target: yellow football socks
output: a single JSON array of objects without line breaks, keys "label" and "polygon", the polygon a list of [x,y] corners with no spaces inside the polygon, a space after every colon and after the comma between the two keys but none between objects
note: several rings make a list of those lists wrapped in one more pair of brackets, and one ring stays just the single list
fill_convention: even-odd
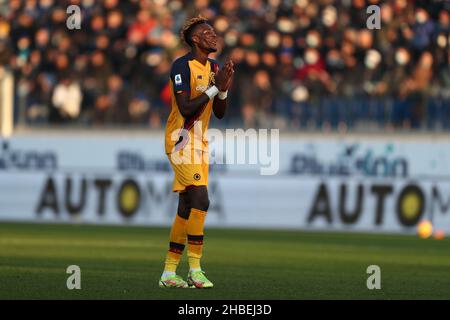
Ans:
[{"label": "yellow football socks", "polygon": [[177,267],[181,259],[187,238],[186,237],[186,227],[188,220],[184,219],[177,214],[172,225],[170,236],[170,241],[169,250],[166,257],[164,272],[176,272]]},{"label": "yellow football socks", "polygon": [[187,229],[188,251],[188,255],[189,265],[191,270],[201,270],[200,261],[202,255],[203,243],[204,229],[204,225],[205,219],[207,212],[193,208],[192,207],[189,218],[187,222]]}]

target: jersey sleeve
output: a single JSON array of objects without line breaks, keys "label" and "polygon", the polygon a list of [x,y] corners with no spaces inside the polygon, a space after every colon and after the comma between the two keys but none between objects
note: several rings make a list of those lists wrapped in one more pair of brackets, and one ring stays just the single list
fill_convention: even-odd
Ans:
[{"label": "jersey sleeve", "polygon": [[177,61],[172,65],[171,74],[171,78],[173,85],[173,89],[174,93],[179,93],[185,91],[190,91],[190,70],[189,65],[187,61]]}]

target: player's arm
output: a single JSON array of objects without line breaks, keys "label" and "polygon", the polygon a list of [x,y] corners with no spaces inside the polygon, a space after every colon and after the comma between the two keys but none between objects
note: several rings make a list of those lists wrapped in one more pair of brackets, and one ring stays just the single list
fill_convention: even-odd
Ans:
[{"label": "player's arm", "polygon": [[218,119],[222,119],[224,117],[227,105],[227,98],[221,99],[220,97],[216,96],[214,100],[213,106],[213,110],[214,114]]},{"label": "player's arm", "polygon": [[194,99],[190,99],[190,93],[185,91],[181,91],[179,92],[175,92],[175,97],[179,110],[183,117],[187,118],[196,114],[199,109],[207,103],[211,99],[208,95],[204,93]]},{"label": "player's arm", "polygon": [[[215,115],[218,119],[222,119],[225,115],[227,104],[227,92],[231,85],[233,78],[234,71],[233,68],[233,63],[230,59],[225,65],[219,72],[223,72],[223,86],[221,82],[217,84],[219,88],[219,94],[214,98],[213,107],[213,111]],[[222,81],[221,75],[218,74],[218,78],[215,83]]]}]

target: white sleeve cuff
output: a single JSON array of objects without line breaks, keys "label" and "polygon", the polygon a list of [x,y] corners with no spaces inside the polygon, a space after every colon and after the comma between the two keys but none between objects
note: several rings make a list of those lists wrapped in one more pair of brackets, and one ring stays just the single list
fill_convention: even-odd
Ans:
[{"label": "white sleeve cuff", "polygon": [[210,98],[208,99],[213,99],[219,92],[218,88],[215,85],[211,87],[205,91],[203,92]]}]

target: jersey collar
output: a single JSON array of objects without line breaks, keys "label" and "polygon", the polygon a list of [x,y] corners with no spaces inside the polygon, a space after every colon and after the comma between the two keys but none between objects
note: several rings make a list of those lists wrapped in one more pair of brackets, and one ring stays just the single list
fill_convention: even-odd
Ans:
[{"label": "jersey collar", "polygon": [[203,69],[209,69],[210,67],[210,62],[208,58],[205,65],[204,65],[199,61],[194,58],[192,54],[193,53],[188,54],[190,55],[190,60],[194,62],[196,64]]}]

